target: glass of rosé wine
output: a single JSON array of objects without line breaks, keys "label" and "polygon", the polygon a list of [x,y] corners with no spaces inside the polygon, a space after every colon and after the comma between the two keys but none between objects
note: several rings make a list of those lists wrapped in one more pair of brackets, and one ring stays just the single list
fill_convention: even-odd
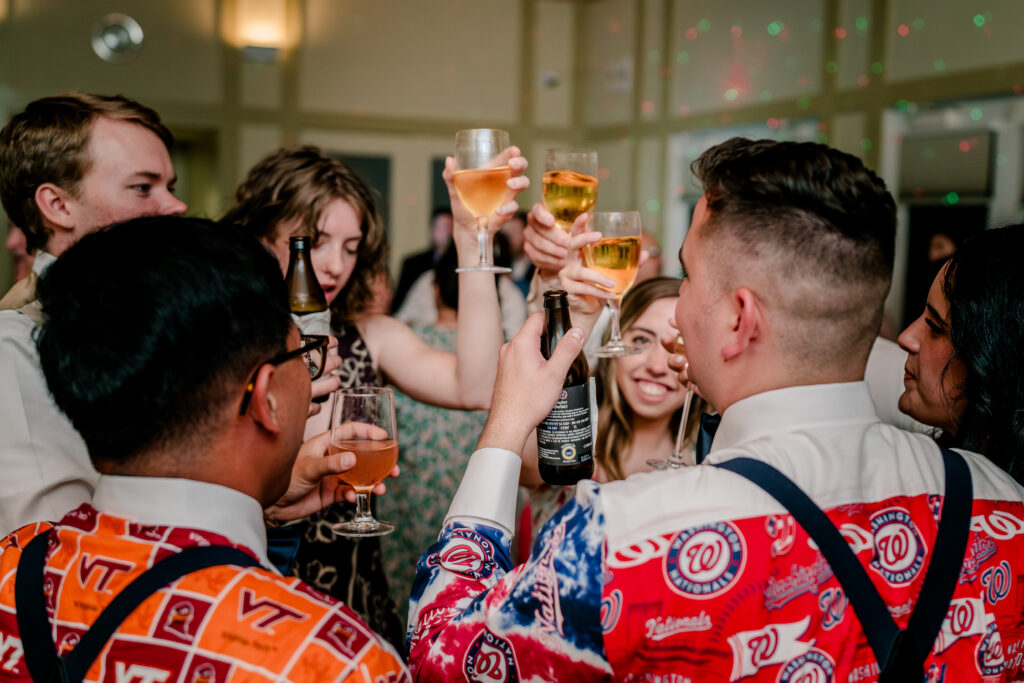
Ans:
[{"label": "glass of ros\u00e9 wine", "polygon": [[352,452],[356,457],[355,467],[338,475],[339,479],[353,487],[357,495],[355,516],[352,520],[335,525],[332,530],[339,535],[355,537],[378,536],[390,533],[396,528],[393,524],[377,520],[373,517],[370,504],[372,489],[387,477],[397,463],[398,449],[393,390],[389,388],[367,387],[340,389],[336,394],[332,414],[329,453]]},{"label": "glass of ros\u00e9 wine", "polygon": [[496,273],[510,273],[511,269],[492,264],[492,248],[488,228],[489,217],[508,200],[509,192],[507,184],[513,174],[506,160],[502,163],[502,154],[510,145],[508,131],[494,129],[468,129],[456,132],[454,186],[461,203],[475,216],[479,248],[479,261],[477,266],[457,268],[455,272],[480,271]]}]

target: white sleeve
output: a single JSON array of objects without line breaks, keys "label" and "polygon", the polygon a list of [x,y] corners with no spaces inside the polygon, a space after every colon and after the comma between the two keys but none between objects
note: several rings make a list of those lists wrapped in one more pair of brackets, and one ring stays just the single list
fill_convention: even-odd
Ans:
[{"label": "white sleeve", "polygon": [[519,475],[522,461],[514,452],[499,448],[480,448],[471,456],[462,481],[453,499],[443,526],[452,521],[467,523],[484,523],[498,527],[510,534],[514,534]]}]

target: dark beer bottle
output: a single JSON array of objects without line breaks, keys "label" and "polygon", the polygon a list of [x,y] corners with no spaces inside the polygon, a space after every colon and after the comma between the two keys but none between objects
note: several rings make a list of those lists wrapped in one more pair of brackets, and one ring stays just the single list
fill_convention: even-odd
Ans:
[{"label": "dark beer bottle", "polygon": [[[573,362],[566,376],[560,396],[551,412],[537,427],[538,462],[540,475],[548,484],[563,485],[575,485],[579,480],[592,477],[594,471],[590,379],[588,363],[582,351]],[[541,339],[541,352],[547,359],[560,340],[571,327],[567,295],[564,290],[551,290],[544,293],[545,329]]]}]

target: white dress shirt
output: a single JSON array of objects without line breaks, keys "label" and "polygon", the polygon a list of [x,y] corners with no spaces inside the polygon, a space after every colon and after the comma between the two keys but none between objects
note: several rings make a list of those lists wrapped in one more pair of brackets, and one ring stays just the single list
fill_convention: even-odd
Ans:
[{"label": "white dress shirt", "polygon": [[100,475],[96,484],[92,504],[100,512],[146,525],[194,529],[216,533],[253,551],[265,569],[274,569],[267,558],[267,540],[262,507],[257,500],[237,490],[216,484],[181,478]]},{"label": "white dress shirt", "polygon": [[[53,402],[40,367],[32,335],[35,325],[29,317],[14,310],[0,311],[0,537],[32,521],[58,521],[66,512],[91,499],[99,475],[92,466],[84,443],[69,421]],[[38,251],[32,268],[39,276],[55,260],[54,256]]]},{"label": "white dress shirt", "polygon": [[[944,492],[943,467],[938,448],[930,437],[897,428],[881,422],[866,382],[788,387],[758,394],[736,402],[724,413],[706,462],[714,463],[738,456],[752,457],[772,464],[802,488],[821,507],[883,500],[898,495]],[[748,486],[737,489],[735,475],[717,468],[698,466],[667,472],[636,473],[625,480],[577,487],[577,495],[591,495],[590,490],[599,486],[604,528],[609,550],[687,526],[782,512],[778,503],[766,493]],[[516,489],[520,463],[517,455],[501,448],[483,448],[474,453],[445,520],[488,524],[508,531],[514,529]],[[982,456],[965,453],[972,472],[975,500],[1024,500],[1024,491],[1011,477]]]}]

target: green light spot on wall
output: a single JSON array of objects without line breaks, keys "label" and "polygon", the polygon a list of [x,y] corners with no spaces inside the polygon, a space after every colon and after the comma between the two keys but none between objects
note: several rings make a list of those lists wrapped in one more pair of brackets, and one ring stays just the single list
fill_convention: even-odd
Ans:
[{"label": "green light spot on wall", "polygon": [[821,144],[828,144],[829,140],[828,134],[824,132],[818,132],[816,136],[817,142]]},{"label": "green light spot on wall", "polygon": [[646,207],[647,211],[652,212],[658,212],[660,209],[660,202],[656,199],[648,199],[646,202]]},{"label": "green light spot on wall", "polygon": [[935,70],[941,72],[946,70],[946,65],[945,61],[941,59],[934,60],[933,66]]},{"label": "green light spot on wall", "polygon": [[762,90],[759,95],[760,102],[770,102],[773,98],[773,93],[769,90]]},{"label": "green light spot on wall", "polygon": [[925,148],[922,153],[923,158],[927,161],[931,161],[935,158],[936,154],[935,150],[932,148]]},{"label": "green light spot on wall", "polygon": [[697,26],[698,30],[702,32],[706,32],[710,30],[711,26],[711,21],[706,18],[697,21]]},{"label": "green light spot on wall", "polygon": [[915,18],[911,24],[914,30],[921,30],[924,28],[925,24],[924,20],[920,18]]},{"label": "green light spot on wall", "polygon": [[880,62],[875,62],[871,64],[870,69],[872,73],[877,75],[881,74],[884,70],[884,65]]},{"label": "green light spot on wall", "polygon": [[896,104],[897,110],[902,111],[907,111],[909,107],[909,102],[906,100],[899,100]]},{"label": "green light spot on wall", "polygon": [[975,26],[979,27],[979,28],[984,26],[986,22],[985,17],[981,14],[976,14],[973,18],[973,22]]},{"label": "green light spot on wall", "polygon": [[676,62],[682,64],[687,64],[690,60],[690,56],[688,52],[684,51],[680,51],[676,56]]},{"label": "green light spot on wall", "polygon": [[868,138],[865,137],[860,140],[860,146],[862,150],[866,152],[871,150],[873,146],[872,141]]},{"label": "green light spot on wall", "polygon": [[996,158],[996,162],[998,166],[1002,167],[1007,165],[1008,161],[1007,155],[1003,154],[998,154]]},{"label": "green light spot on wall", "polygon": [[733,101],[737,99],[739,93],[736,88],[728,88],[724,93],[724,98],[729,101]]},{"label": "green light spot on wall", "polygon": [[774,21],[767,25],[767,32],[772,36],[778,36],[782,32],[783,28],[783,23],[778,21]]},{"label": "green light spot on wall", "polygon": [[807,109],[810,104],[810,100],[808,96],[802,96],[798,98],[796,103],[799,109]]},{"label": "green light spot on wall", "polygon": [[812,32],[818,33],[822,31],[823,27],[823,24],[821,20],[816,19],[811,22],[811,28]]},{"label": "green light spot on wall", "polygon": [[838,64],[834,61],[830,61],[825,64],[825,69],[828,74],[836,74],[838,70]]},{"label": "green light spot on wall", "polygon": [[866,33],[870,27],[870,23],[867,17],[858,17],[855,22],[855,25],[858,32],[862,33]]},{"label": "green light spot on wall", "polygon": [[978,108],[973,108],[970,113],[971,119],[975,121],[982,119],[983,115],[982,111]]},{"label": "green light spot on wall", "polygon": [[950,192],[945,195],[944,199],[945,203],[951,205],[956,205],[959,201],[959,197],[958,193],[954,192]]}]

